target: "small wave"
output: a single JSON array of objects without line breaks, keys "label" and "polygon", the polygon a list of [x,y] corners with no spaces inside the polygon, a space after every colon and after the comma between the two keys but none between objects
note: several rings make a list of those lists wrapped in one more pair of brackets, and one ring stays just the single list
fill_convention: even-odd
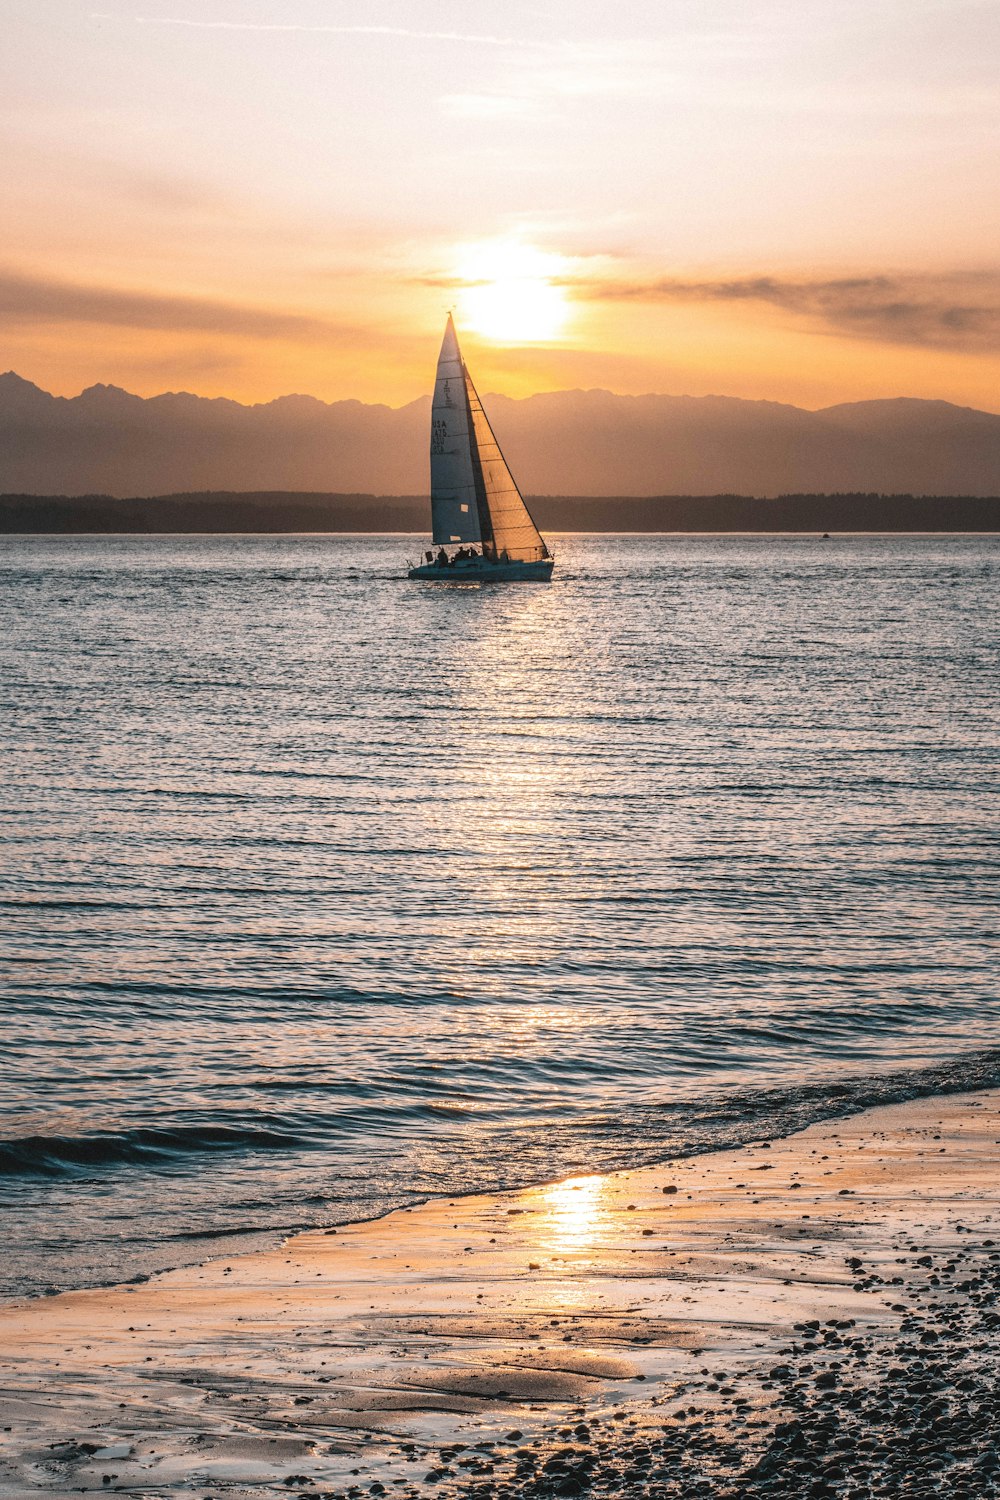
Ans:
[{"label": "small wave", "polygon": [[453,1101],[430,1101],[418,1106],[421,1113],[431,1118],[452,1119],[463,1119],[475,1113],[474,1109],[470,1106]]},{"label": "small wave", "polygon": [[163,1166],[171,1161],[206,1152],[290,1150],[301,1149],[305,1143],[294,1132],[217,1125],[164,1128],[140,1127],[126,1131],[98,1133],[82,1136],[34,1135],[0,1141],[0,1177],[36,1176],[49,1177],[71,1177],[99,1168],[121,1165]]},{"label": "small wave", "polygon": [[954,1058],[934,1066],[826,1081],[818,1085],[802,1085],[788,1092],[790,1104],[815,1103],[825,1109],[847,1102],[850,1112],[930,1096],[979,1091],[1000,1086],[1000,1049],[991,1049]]},{"label": "small wave", "polygon": [[[164,1237],[177,1242],[245,1239],[250,1236],[273,1233],[273,1230],[259,1224],[237,1224],[181,1230]],[[309,1225],[282,1226],[282,1232],[291,1232]]]},{"label": "small wave", "polygon": [[[614,1165],[627,1167],[662,1158],[665,1144],[671,1156],[691,1155],[743,1145],[761,1136],[785,1137],[818,1122],[922,1098],[972,1092],[1000,1087],[1000,1050],[992,1049],[954,1058],[935,1066],[817,1081],[788,1087],[728,1090],[696,1101],[689,1099],[639,1104],[629,1111],[627,1133],[631,1146]],[[592,1121],[593,1134],[609,1133],[613,1138],[624,1134],[620,1115],[602,1126]]]}]

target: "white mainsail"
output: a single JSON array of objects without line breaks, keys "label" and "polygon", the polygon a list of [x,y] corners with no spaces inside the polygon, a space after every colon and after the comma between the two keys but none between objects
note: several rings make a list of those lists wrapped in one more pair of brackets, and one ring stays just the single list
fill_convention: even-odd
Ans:
[{"label": "white mainsail", "polygon": [[430,455],[433,540],[435,544],[479,542],[483,540],[473,465],[472,444],[464,368],[452,319],[449,314],[438,363],[432,406]]},{"label": "white mainsail", "polygon": [[439,359],[433,400],[430,454],[433,539],[435,544],[479,542],[487,558],[527,562],[549,558],[548,552],[505,461],[460,353],[452,318],[449,313]]}]

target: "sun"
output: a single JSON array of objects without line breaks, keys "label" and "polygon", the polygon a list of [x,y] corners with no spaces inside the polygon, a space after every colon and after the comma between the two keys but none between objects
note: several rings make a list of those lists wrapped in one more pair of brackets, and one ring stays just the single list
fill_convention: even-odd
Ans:
[{"label": "sun", "polygon": [[487,339],[506,343],[546,343],[559,338],[569,315],[568,301],[558,277],[562,269],[561,258],[519,241],[497,242],[463,247],[459,254],[456,279],[460,289],[460,316],[462,324]]}]

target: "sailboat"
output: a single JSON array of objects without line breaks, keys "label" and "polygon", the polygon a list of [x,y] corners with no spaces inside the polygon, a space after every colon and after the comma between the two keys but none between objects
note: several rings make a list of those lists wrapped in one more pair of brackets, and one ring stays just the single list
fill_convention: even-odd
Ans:
[{"label": "sailboat", "polygon": [[499,447],[460,350],[453,320],[449,313],[439,357],[432,407],[430,449],[433,544],[440,550],[425,552],[425,563],[409,567],[408,578],[438,582],[503,581],[548,581],[555,561],[536,526]]}]

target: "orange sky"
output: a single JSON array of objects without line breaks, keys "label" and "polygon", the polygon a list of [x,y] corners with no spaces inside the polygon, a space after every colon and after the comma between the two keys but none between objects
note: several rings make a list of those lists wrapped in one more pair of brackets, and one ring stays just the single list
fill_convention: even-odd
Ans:
[{"label": "orange sky", "polygon": [[1,364],[62,395],[105,380],[147,395],[170,388],[258,401],[291,391],[400,404],[427,392],[446,308],[453,305],[479,388],[517,395],[561,387],[765,397],[807,406],[902,393],[1000,409],[1000,89],[1000,7],[992,0],[658,0],[617,7],[591,0],[489,3],[452,0],[135,0],[6,0],[0,87],[5,196],[0,274]]}]

